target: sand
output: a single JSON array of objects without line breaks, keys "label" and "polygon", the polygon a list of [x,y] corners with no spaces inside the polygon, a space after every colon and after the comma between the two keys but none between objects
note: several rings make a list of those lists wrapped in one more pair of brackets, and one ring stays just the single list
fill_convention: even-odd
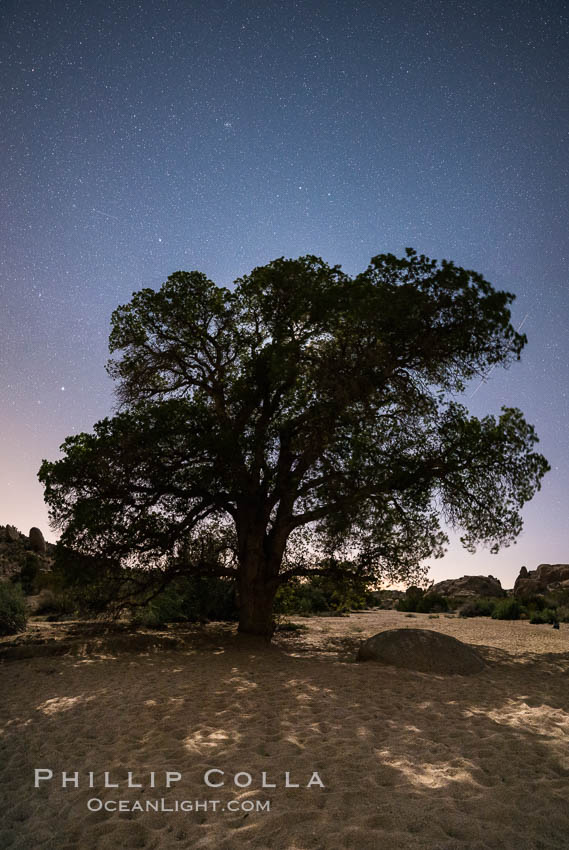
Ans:
[{"label": "sand", "polygon": [[[0,848],[55,848],[59,850],[127,848],[186,848],[304,850],[351,848],[454,850],[568,848],[569,842],[569,625],[562,624],[560,630],[518,622],[405,615],[390,611],[353,613],[349,618],[294,619],[308,626],[307,633],[279,633],[273,647],[236,643],[227,627],[208,626],[204,636],[176,631],[184,645],[133,652],[107,641],[86,654],[37,657],[1,663],[1,685],[0,752]],[[383,629],[403,626],[436,629],[478,646],[488,664],[483,672],[469,676],[437,676],[352,660],[360,640]],[[166,809],[201,801],[199,811],[137,811],[149,803]],[[34,788],[34,769],[52,770],[54,778]],[[79,787],[61,787],[62,772],[78,773]],[[221,788],[207,788],[203,774],[212,768],[211,780],[226,782]],[[183,775],[167,789],[165,771]],[[103,788],[105,770],[119,788]],[[127,788],[128,770],[132,780],[144,788]],[[299,787],[285,787],[285,772]],[[261,788],[263,774],[276,788]],[[254,811],[268,802],[270,810]]]}]

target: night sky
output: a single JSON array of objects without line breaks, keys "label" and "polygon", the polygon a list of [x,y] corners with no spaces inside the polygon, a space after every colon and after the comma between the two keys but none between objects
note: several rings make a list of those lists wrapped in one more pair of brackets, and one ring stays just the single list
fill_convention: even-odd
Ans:
[{"label": "night sky", "polygon": [[517,544],[492,557],[484,548],[472,557],[454,545],[444,560],[433,562],[432,578],[491,572],[511,587],[522,563],[533,569],[541,562],[569,562],[568,500],[569,462],[569,230],[569,49],[568,4],[551,0],[467,2],[236,0],[195,1],[7,0],[0,9],[1,211],[0,300],[0,524],[39,525],[52,541],[37,471],[43,457],[54,459],[65,436],[86,429],[113,410],[112,382],[105,372],[110,314],[138,288],[157,287],[176,269],[199,269],[221,285],[276,257],[313,253],[355,275],[379,252],[402,253],[405,247],[479,271],[498,288],[516,292],[512,322],[529,336],[521,362],[471,386],[465,398],[474,414],[498,413],[502,404],[520,407],[541,436],[540,448],[553,466],[538,496],[524,509],[525,529]]}]

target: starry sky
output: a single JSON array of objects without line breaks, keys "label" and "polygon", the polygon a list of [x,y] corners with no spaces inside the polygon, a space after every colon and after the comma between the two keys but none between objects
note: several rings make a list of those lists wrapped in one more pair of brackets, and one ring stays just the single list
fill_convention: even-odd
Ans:
[{"label": "starry sky", "polygon": [[86,429],[113,410],[112,382],[105,372],[110,314],[143,286],[159,287],[172,271],[199,269],[221,285],[276,257],[315,254],[355,275],[379,252],[402,253],[405,247],[479,271],[498,288],[516,293],[512,319],[530,338],[519,363],[469,387],[464,399],[474,414],[498,413],[502,404],[520,407],[539,432],[540,447],[552,466],[539,495],[524,509],[525,528],[516,545],[493,556],[483,549],[472,557],[453,540],[448,556],[432,564],[431,577],[493,573],[509,588],[523,563],[533,570],[540,562],[569,562],[568,500],[569,462],[569,230],[569,28],[567,3],[553,0],[387,0],[146,0],[4,0],[0,9],[1,218],[0,295],[0,520],[26,531],[37,524],[52,541],[37,471],[43,457],[54,459],[65,436]]}]

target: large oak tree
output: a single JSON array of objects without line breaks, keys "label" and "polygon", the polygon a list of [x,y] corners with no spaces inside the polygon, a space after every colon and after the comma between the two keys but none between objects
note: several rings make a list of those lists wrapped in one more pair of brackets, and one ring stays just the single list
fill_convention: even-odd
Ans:
[{"label": "large oak tree", "polygon": [[175,272],[159,290],[142,289],[112,316],[110,373],[117,381],[118,413],[96,424],[93,432],[67,438],[61,459],[43,463],[40,473],[54,526],[60,529],[65,546],[101,561],[111,573],[128,565],[141,575],[158,574],[165,581],[181,573],[224,576],[237,580],[241,632],[271,635],[273,599],[280,583],[315,570],[350,570],[370,578],[415,579],[428,556],[441,556],[447,539],[440,522],[462,530],[465,547],[486,543],[495,550],[513,541],[521,529],[520,507],[536,492],[549,465],[534,449],[536,434],[517,409],[503,408],[500,417],[475,418],[456,400],[468,381],[519,358],[526,339],[510,325],[512,294],[495,290],[481,275],[445,261],[437,262],[408,250],[404,259],[387,254],[374,257],[366,270],[353,278],[313,256],[276,260],[237,280],[232,289],[219,287],[198,272]]}]

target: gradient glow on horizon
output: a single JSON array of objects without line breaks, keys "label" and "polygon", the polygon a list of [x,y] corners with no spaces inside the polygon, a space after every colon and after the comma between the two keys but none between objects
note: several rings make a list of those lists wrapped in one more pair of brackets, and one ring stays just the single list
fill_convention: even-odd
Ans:
[{"label": "gradient glow on horizon", "polygon": [[276,257],[315,254],[355,275],[378,252],[402,253],[405,247],[479,271],[497,287],[516,293],[512,322],[529,336],[521,362],[471,386],[465,398],[474,414],[498,413],[501,405],[520,407],[542,439],[539,447],[553,466],[539,495],[524,509],[525,528],[516,545],[495,556],[482,549],[473,557],[454,544],[445,559],[433,562],[432,578],[491,572],[511,587],[522,563],[533,569],[539,562],[569,562],[568,502],[569,460],[569,168],[569,25],[565,2],[529,2],[328,2],[218,0],[208,4],[180,0],[43,2],[24,0],[3,4],[0,14],[2,181],[0,284],[0,524],[12,523],[25,532],[35,524],[52,540],[37,472],[43,457],[54,459],[65,436],[86,430],[113,410],[112,384],[105,372],[110,314],[138,288],[159,286],[175,269],[199,269],[221,285]]}]

